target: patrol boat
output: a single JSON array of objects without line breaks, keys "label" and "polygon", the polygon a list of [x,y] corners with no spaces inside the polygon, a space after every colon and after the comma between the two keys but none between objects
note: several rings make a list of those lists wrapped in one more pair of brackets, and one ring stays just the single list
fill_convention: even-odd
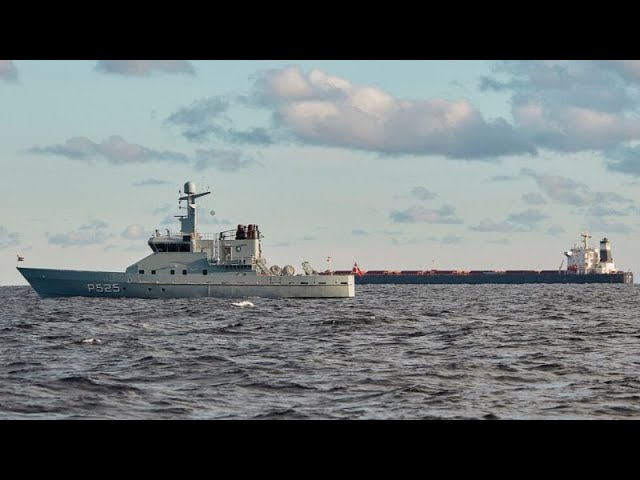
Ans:
[{"label": "patrol boat", "polygon": [[125,273],[117,272],[68,270],[16,267],[40,297],[76,296],[153,298],[214,297],[247,297],[314,298],[355,297],[354,276],[350,274],[338,275],[321,275],[306,261],[302,263],[304,274],[295,274],[294,266],[288,265],[282,268],[276,265],[269,266],[262,254],[260,230],[256,224],[238,225],[237,229],[225,231],[215,234],[201,234],[196,227],[196,200],[212,192],[196,193],[196,185],[190,181],[184,184],[184,195],[179,197],[179,202],[186,201],[187,215],[177,215],[181,223],[181,234],[160,234],[159,230],[147,241],[152,253],[126,269]]}]

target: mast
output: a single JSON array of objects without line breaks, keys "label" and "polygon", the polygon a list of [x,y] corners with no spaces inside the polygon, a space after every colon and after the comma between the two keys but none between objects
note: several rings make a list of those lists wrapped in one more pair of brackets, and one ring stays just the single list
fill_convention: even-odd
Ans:
[{"label": "mast", "polygon": [[194,183],[189,181],[184,184],[184,192],[186,195],[179,197],[179,201],[187,200],[187,216],[176,216],[180,219],[181,225],[181,232],[184,234],[191,234],[196,232],[196,207],[195,200],[200,197],[210,194],[210,191],[196,194],[196,187]]},{"label": "mast", "polygon": [[592,236],[587,233],[589,232],[584,232],[580,234],[583,238],[584,249],[585,251],[586,252],[588,248],[588,238],[592,238]]}]

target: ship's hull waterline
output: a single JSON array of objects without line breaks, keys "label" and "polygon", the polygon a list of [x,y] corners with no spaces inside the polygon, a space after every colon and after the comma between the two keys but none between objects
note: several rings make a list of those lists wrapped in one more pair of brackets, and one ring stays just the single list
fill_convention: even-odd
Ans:
[{"label": "ship's hull waterline", "polygon": [[501,274],[503,273],[474,275],[454,274],[411,275],[393,274],[383,275],[367,274],[356,276],[355,283],[359,285],[368,284],[584,284],[593,283],[626,284],[633,283],[633,274],[629,272],[602,274],[572,274],[563,272],[554,274],[542,274],[533,272],[522,274]]},{"label": "ship's hull waterline", "polygon": [[17,268],[41,298],[77,296],[119,298],[186,298],[209,297],[235,298],[252,297],[281,298],[331,298],[354,297],[355,293],[354,277],[352,275],[316,276],[299,275],[293,276],[274,276],[248,275],[240,280],[236,274],[219,274],[207,278],[194,275],[181,278],[178,283],[174,277],[162,278],[116,272],[84,271],[32,268]]}]

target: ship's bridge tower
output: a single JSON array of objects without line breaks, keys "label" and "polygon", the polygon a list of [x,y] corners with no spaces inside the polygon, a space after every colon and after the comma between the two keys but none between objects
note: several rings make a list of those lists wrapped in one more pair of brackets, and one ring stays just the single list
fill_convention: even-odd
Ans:
[{"label": "ship's bridge tower", "polygon": [[154,235],[149,239],[148,244],[151,249],[156,253],[177,252],[206,252],[210,259],[215,255],[215,246],[213,241],[209,240],[203,240],[201,235],[197,234],[196,219],[196,206],[195,202],[197,198],[210,194],[211,192],[196,193],[196,187],[193,182],[189,181],[184,184],[184,193],[187,194],[178,198],[180,202],[187,201],[187,215],[175,215],[181,221],[181,227],[180,234],[172,234],[168,229],[166,235],[160,235],[160,231],[156,230]]},{"label": "ship's bridge tower", "polygon": [[581,247],[574,246],[570,251],[564,253],[567,258],[567,270],[579,274],[593,273],[599,265],[599,258],[598,251],[589,247],[588,240],[591,236],[586,231],[581,234],[583,238],[583,246]]}]

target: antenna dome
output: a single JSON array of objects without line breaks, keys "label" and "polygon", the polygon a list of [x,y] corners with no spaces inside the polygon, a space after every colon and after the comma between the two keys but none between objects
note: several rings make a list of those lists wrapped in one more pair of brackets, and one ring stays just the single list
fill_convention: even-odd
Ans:
[{"label": "antenna dome", "polygon": [[196,192],[196,187],[194,183],[190,181],[189,181],[184,184],[184,193],[188,195],[189,194],[195,194]]}]

